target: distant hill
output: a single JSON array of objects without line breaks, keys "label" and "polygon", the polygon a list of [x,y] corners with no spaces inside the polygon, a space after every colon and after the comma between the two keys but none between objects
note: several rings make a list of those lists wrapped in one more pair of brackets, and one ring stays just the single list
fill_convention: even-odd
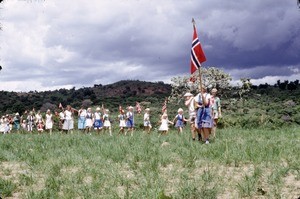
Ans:
[{"label": "distant hill", "polygon": [[86,87],[78,89],[73,88],[71,89],[62,89],[51,91],[47,91],[39,92],[35,91],[25,92],[16,92],[0,91],[0,113],[2,114],[19,112],[21,113],[26,110],[30,110],[34,109],[44,111],[49,108],[53,110],[57,109],[60,102],[64,107],[69,104],[74,108],[78,108],[83,105],[90,106],[88,105],[99,106],[104,105],[109,108],[117,109],[119,105],[125,106],[128,105],[135,105],[136,101],[140,102],[143,101],[153,103],[162,103],[165,97],[169,96],[171,92],[171,85],[160,82],[150,82],[135,80],[123,80],[115,83],[106,85],[96,84],[92,87]]}]

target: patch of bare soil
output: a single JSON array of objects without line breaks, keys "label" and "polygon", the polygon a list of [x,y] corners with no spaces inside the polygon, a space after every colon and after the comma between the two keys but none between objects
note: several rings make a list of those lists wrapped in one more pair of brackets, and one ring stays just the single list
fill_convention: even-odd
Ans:
[{"label": "patch of bare soil", "polygon": [[38,173],[33,173],[27,164],[19,162],[2,162],[0,165],[1,170],[0,171],[0,178],[7,180],[11,180],[17,187],[12,197],[7,197],[10,198],[23,198],[26,191],[27,193],[28,189],[29,188],[19,182],[21,174],[22,175],[28,175],[26,176],[32,175],[34,180],[34,184],[29,187],[33,190],[38,191],[43,189],[44,187],[44,179],[45,179],[43,175]]}]

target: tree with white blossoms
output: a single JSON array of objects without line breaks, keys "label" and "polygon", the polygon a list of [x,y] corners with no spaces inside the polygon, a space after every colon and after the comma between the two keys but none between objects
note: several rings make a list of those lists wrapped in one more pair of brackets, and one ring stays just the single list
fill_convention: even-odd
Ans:
[{"label": "tree with white blossoms", "polygon": [[[199,85],[200,87],[199,81],[198,70],[191,75],[189,76],[180,76],[174,77],[171,79],[172,83],[171,82],[172,90],[169,99],[171,101],[181,100],[183,96],[186,92],[190,92],[195,94],[199,92]],[[208,88],[216,88],[219,90],[226,89],[230,88],[230,81],[232,80],[231,76],[220,69],[215,67],[203,67],[201,68],[202,80],[202,84]]]}]

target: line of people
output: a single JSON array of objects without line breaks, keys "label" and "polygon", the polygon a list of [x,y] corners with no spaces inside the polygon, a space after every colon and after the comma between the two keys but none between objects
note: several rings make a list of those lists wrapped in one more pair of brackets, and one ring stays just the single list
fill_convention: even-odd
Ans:
[{"label": "line of people", "polygon": [[[46,131],[51,134],[55,123],[54,120],[57,120],[59,131],[68,133],[73,131],[74,127],[74,116],[78,116],[78,129],[87,134],[89,134],[93,131],[100,133],[100,131],[109,132],[109,135],[112,136],[112,128],[110,110],[98,107],[93,112],[92,108],[86,108],[82,107],[78,110],[74,109],[68,104],[65,109],[61,106],[61,111],[52,114],[50,110],[47,110],[45,116],[43,117],[40,111],[25,111],[24,115],[20,116],[18,112],[13,117],[9,115],[3,116],[0,120],[0,132],[5,134],[10,132],[13,128],[17,131],[24,131],[31,132],[35,129],[40,133]],[[183,109],[179,108],[176,115],[171,122],[168,118],[167,110],[163,108],[163,113],[160,118],[158,130],[162,135],[168,134],[170,124],[175,126],[178,130],[178,134],[182,132],[186,122],[189,122],[193,140],[196,140],[196,136],[198,135],[198,139],[208,143],[210,137],[215,137],[215,133],[218,120],[221,116],[221,107],[220,100],[216,95],[217,91],[215,88],[211,90],[211,94],[207,93],[206,88],[203,86],[201,92],[195,96],[190,93],[185,93],[185,105],[188,109],[189,118],[185,118]],[[117,116],[119,123],[119,128],[118,133],[126,135],[129,133],[133,136],[134,124],[134,108],[131,106],[127,107],[126,114],[120,105],[119,110],[119,115]],[[150,120],[150,109],[146,107],[143,119],[144,132],[150,133],[152,126]]]}]

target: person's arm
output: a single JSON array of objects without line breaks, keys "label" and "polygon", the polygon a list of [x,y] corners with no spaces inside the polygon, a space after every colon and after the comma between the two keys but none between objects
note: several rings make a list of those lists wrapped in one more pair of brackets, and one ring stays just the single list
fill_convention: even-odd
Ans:
[{"label": "person's arm", "polygon": [[176,119],[178,115],[176,115],[172,121],[172,123],[175,123]]},{"label": "person's arm", "polygon": [[219,98],[218,103],[218,111],[219,117],[222,117],[221,108],[221,102]]},{"label": "person's arm", "polygon": [[203,98],[202,96],[203,101],[203,105],[206,106],[209,104],[210,99],[210,95],[206,93],[207,94],[202,94]]}]

